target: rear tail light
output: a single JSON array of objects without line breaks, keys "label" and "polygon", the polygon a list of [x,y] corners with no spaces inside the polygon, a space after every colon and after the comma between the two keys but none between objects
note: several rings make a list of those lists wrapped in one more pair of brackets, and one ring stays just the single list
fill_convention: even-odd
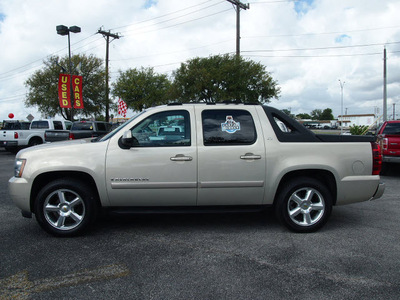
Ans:
[{"label": "rear tail light", "polygon": [[14,132],[14,138],[17,139],[19,138],[18,132]]},{"label": "rear tail light", "polygon": [[373,158],[373,162],[372,175],[379,175],[381,171],[382,165],[382,155],[379,143],[371,142],[372,152]]},{"label": "rear tail light", "polygon": [[72,140],[76,139],[75,138],[73,133],[70,133],[69,135],[69,139]]},{"label": "rear tail light", "polygon": [[388,149],[388,138],[383,138],[382,141],[382,149],[385,151],[389,150]]}]

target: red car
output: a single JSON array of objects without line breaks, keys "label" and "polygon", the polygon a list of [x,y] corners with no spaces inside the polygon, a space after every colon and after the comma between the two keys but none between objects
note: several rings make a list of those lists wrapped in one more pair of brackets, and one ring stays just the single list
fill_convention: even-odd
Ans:
[{"label": "red car", "polygon": [[377,131],[377,135],[382,141],[382,148],[383,162],[384,164],[391,163],[400,163],[400,121],[385,121],[380,127]]}]

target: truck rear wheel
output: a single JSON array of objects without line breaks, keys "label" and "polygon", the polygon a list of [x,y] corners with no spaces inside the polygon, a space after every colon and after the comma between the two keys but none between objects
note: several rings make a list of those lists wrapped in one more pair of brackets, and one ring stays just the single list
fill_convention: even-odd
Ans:
[{"label": "truck rear wheel", "polygon": [[89,186],[74,179],[63,178],[53,181],[41,189],[35,201],[34,210],[36,218],[40,226],[47,232],[56,236],[73,236],[81,234],[84,231],[95,221],[98,209],[95,199],[95,193]]},{"label": "truck rear wheel", "polygon": [[38,138],[32,138],[29,142],[28,144],[31,148],[31,146],[35,146],[43,143],[42,139]]},{"label": "truck rear wheel", "polygon": [[288,182],[278,194],[275,205],[275,212],[281,223],[282,223],[291,230],[297,232],[313,232],[319,229],[327,222],[332,210],[332,204],[333,202],[331,193],[327,187],[319,181],[313,178],[303,177],[305,178],[297,178]]}]

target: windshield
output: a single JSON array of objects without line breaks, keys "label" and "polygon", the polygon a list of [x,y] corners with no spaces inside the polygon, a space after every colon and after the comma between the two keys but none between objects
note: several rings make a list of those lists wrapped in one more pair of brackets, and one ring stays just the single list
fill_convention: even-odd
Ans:
[{"label": "windshield", "polygon": [[121,130],[130,123],[130,122],[138,117],[146,111],[146,110],[143,111],[135,115],[126,122],[116,128],[107,134],[105,135],[101,138],[96,141],[105,141],[109,139],[115,135],[115,134]]},{"label": "windshield", "polygon": [[383,134],[399,135],[400,133],[400,123],[387,123],[387,124],[383,131]]},{"label": "windshield", "polygon": [[90,122],[81,122],[77,123],[73,123],[72,128],[71,126],[71,130],[93,130],[93,124]]}]

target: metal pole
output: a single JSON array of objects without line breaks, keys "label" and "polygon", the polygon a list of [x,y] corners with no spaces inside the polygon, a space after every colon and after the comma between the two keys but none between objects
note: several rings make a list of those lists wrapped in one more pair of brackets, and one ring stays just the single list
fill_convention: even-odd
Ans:
[{"label": "metal pole", "polygon": [[395,118],[395,103],[393,103],[393,120],[397,120]]},{"label": "metal pole", "polygon": [[106,59],[105,63],[106,71],[106,109],[106,114],[105,118],[106,122],[109,122],[109,35],[107,35],[106,40]]},{"label": "metal pole", "polygon": [[72,65],[71,54],[70,37],[70,32],[68,29],[68,41],[69,59],[69,67],[68,65],[69,71],[68,71],[70,78],[70,95],[71,107],[70,116],[70,120],[73,121],[73,117],[74,101],[73,95],[72,78]]},{"label": "metal pole", "polygon": [[345,82],[346,81],[342,82],[339,78],[339,80],[341,91],[341,135],[343,132],[343,90]]},{"label": "metal pole", "polygon": [[238,58],[240,55],[240,10],[239,3],[237,3],[236,6],[236,54]]},{"label": "metal pole", "polygon": [[384,64],[383,77],[384,75],[383,81],[384,79],[383,86],[383,120],[384,122],[387,121],[387,81],[386,62],[386,46],[384,49]]}]

